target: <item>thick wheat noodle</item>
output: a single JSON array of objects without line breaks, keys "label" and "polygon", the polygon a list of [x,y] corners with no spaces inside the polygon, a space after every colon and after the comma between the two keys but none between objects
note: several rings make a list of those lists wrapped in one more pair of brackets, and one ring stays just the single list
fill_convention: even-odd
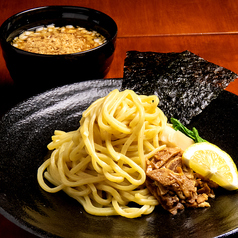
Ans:
[{"label": "thick wheat noodle", "polygon": [[[105,97],[98,99],[83,113],[79,129],[75,131],[67,132],[56,130],[48,149],[53,151],[49,159],[44,162],[38,169],[38,181],[41,187],[47,192],[54,193],[62,190],[82,204],[85,210],[91,214],[101,216],[119,215],[130,218],[138,217],[142,215],[151,213],[158,202],[149,192],[144,184],[146,177],[145,170],[146,164],[146,160],[150,158],[158,151],[165,147],[159,143],[159,136],[166,124],[167,120],[163,113],[158,107],[159,99],[155,96],[139,96],[129,89],[122,92],[114,90]],[[52,185],[48,185],[47,179]],[[130,202],[138,203],[133,205]]]}]

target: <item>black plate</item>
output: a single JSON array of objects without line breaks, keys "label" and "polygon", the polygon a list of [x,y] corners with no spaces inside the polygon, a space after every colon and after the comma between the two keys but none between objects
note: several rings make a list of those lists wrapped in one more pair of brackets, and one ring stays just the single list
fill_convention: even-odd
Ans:
[{"label": "black plate", "polygon": [[[238,230],[238,193],[219,189],[216,198],[210,202],[212,207],[201,209],[187,209],[174,216],[164,211],[159,205],[152,214],[135,219],[129,219],[121,217],[98,217],[87,214],[79,203],[69,197],[62,192],[55,194],[50,194],[42,190],[38,185],[36,177],[38,167],[44,161],[44,157],[47,153],[46,145],[50,142],[54,130],[59,129],[67,131],[77,129],[82,112],[92,101],[107,94],[115,88],[121,88],[121,80],[99,80],[82,82],[55,89],[31,98],[17,106],[4,116],[0,124],[0,212],[11,221],[32,233],[41,237],[122,237],[200,237],[233,236]],[[236,163],[238,162],[237,151],[238,138],[237,134],[238,128],[237,118],[238,106],[238,97],[224,90],[201,114],[194,118],[189,127],[196,126],[202,136],[211,142],[216,144],[230,153]]]}]

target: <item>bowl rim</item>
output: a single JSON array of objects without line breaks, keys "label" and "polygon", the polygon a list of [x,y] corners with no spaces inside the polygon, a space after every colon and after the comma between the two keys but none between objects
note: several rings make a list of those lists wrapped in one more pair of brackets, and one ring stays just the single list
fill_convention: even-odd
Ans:
[{"label": "bowl rim", "polygon": [[[84,54],[92,52],[102,48],[107,45],[112,41],[114,41],[117,37],[118,31],[118,27],[115,21],[112,17],[105,13],[101,11],[92,8],[70,5],[49,5],[45,6],[41,6],[27,9],[16,13],[8,18],[1,24],[0,29],[0,42],[2,46],[2,40],[9,47],[20,53],[27,55],[33,56],[44,57],[60,57],[71,56],[84,55]],[[43,54],[35,53],[23,50],[18,48],[11,45],[11,43],[6,41],[5,37],[3,37],[3,28],[10,22],[15,18],[19,16],[27,13],[41,10],[54,9],[65,9],[63,8],[72,9],[79,9],[77,10],[83,9],[96,12],[103,15],[109,18],[115,26],[115,34],[108,40],[101,45],[88,50],[67,54]]]}]

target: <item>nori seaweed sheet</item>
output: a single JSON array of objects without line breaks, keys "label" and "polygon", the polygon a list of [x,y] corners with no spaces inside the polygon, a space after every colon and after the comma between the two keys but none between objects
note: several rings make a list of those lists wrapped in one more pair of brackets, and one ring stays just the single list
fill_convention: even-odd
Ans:
[{"label": "nori seaweed sheet", "polygon": [[159,106],[168,118],[169,121],[171,117],[179,119],[184,125],[189,124],[192,118],[197,115],[214,99],[218,96],[220,92],[226,88],[231,81],[238,77],[235,73],[227,69],[205,60],[189,51],[185,51],[180,53],[164,53],[148,52],[128,51],[124,63],[124,75],[122,85],[122,90],[127,89],[133,89],[137,94],[150,95],[155,94],[160,98]]}]

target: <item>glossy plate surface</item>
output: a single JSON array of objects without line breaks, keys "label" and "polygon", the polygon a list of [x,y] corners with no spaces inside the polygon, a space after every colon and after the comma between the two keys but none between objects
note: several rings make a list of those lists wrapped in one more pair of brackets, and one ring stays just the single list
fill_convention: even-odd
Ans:
[{"label": "glossy plate surface", "polygon": [[[80,204],[63,193],[50,194],[42,190],[38,185],[36,178],[37,169],[47,154],[47,146],[55,129],[67,131],[77,129],[82,112],[94,101],[98,98],[106,95],[112,90],[121,87],[121,80],[111,79],[109,80],[101,80],[89,81],[63,86],[31,98],[15,107],[5,115],[0,123],[0,212],[10,220],[26,230],[41,237],[83,237],[87,238],[96,237],[197,237],[235,236],[238,229],[238,195],[237,191],[231,192],[220,189],[216,192],[216,198],[210,201],[212,207],[203,209],[188,209],[173,216],[158,206],[152,214],[135,219],[129,219],[121,217],[98,217],[87,214]],[[224,90],[200,115],[194,118],[189,127],[195,126],[199,131],[201,136],[225,150],[232,156],[236,164],[238,163],[237,149],[238,141],[238,125],[237,121],[238,103],[238,97]]]}]

